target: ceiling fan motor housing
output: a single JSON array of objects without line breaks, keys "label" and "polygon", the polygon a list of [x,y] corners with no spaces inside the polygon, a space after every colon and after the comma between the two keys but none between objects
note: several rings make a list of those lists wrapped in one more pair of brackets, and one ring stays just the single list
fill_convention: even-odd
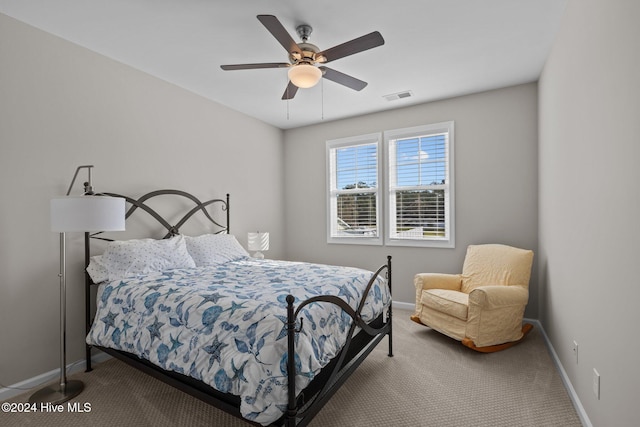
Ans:
[{"label": "ceiling fan motor housing", "polygon": [[317,62],[324,62],[325,58],[322,56],[315,56],[320,50],[316,45],[309,43],[304,42],[298,44],[298,46],[302,54],[303,55],[294,52],[289,55],[290,60],[292,64],[296,65],[300,63],[305,63],[313,65]]}]

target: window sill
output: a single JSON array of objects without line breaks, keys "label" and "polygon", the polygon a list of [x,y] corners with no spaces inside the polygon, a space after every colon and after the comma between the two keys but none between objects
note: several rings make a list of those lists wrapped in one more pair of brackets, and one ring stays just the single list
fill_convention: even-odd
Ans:
[{"label": "window sill", "polygon": [[451,249],[455,248],[455,242],[452,240],[423,240],[401,239],[388,239],[384,242],[386,246],[418,247],[435,248],[446,248]]},{"label": "window sill", "polygon": [[349,237],[343,237],[345,238],[337,237],[330,237],[326,240],[328,244],[342,244],[359,245],[382,246],[383,242],[381,238]]}]

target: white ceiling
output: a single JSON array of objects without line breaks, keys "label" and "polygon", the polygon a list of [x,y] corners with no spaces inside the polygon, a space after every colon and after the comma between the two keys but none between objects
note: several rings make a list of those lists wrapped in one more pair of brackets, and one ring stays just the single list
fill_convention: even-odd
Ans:
[{"label": "white ceiling", "polygon": [[[565,0],[247,0],[0,0],[0,12],[278,127],[284,129],[483,91],[537,80],[547,57],[566,4]],[[288,82],[286,69],[265,69],[234,71],[221,71],[221,64],[269,62],[289,62],[286,51],[256,18],[258,14],[275,15],[297,42],[296,26],[303,23],[314,27],[309,41],[323,50],[377,30],[386,40],[382,46],[331,62],[330,67],[370,83],[366,88],[358,92],[324,79],[313,89],[300,89],[294,99],[287,102],[280,99]],[[410,90],[414,96],[388,102],[383,96]]]}]

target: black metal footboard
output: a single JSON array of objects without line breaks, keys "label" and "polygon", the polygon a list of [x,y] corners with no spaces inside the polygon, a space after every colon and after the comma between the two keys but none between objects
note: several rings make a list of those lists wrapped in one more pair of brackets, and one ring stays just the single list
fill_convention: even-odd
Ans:
[{"label": "black metal footboard", "polygon": [[[393,357],[392,332],[392,308],[389,304],[386,321],[380,318],[378,322],[366,323],[361,316],[365,303],[371,288],[381,273],[386,270],[387,283],[391,294],[391,256],[387,256],[387,263],[379,268],[370,279],[356,311],[342,299],[336,296],[330,295],[317,296],[304,301],[294,309],[295,296],[287,295],[287,346],[288,407],[282,423],[287,427],[307,425],[315,415],[385,336],[389,335],[389,345],[388,356]],[[319,390],[310,392],[313,396],[306,402],[303,396],[296,398],[295,376],[295,334],[301,332],[304,326],[303,320],[300,316],[300,326],[296,328],[297,319],[300,312],[305,306],[319,302],[323,302],[337,305],[351,317],[352,323],[348,333],[345,345],[337,357],[325,370]],[[359,327],[362,331],[358,334],[359,340],[353,340]],[[368,339],[362,339],[363,332],[368,335]],[[309,394],[308,388],[314,389],[313,384],[304,391]]]}]

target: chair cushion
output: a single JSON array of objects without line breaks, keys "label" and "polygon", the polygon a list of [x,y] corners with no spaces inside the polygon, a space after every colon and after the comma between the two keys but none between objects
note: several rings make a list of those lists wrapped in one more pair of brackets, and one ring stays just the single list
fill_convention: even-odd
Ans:
[{"label": "chair cushion", "polygon": [[468,294],[452,290],[438,289],[430,289],[424,291],[422,294],[421,303],[427,308],[453,316],[466,322],[468,313]]},{"label": "chair cushion", "polygon": [[517,286],[528,287],[533,257],[533,251],[497,244],[487,244],[483,245],[470,245],[467,250],[463,267],[461,292],[469,293],[474,289],[481,286]]}]

